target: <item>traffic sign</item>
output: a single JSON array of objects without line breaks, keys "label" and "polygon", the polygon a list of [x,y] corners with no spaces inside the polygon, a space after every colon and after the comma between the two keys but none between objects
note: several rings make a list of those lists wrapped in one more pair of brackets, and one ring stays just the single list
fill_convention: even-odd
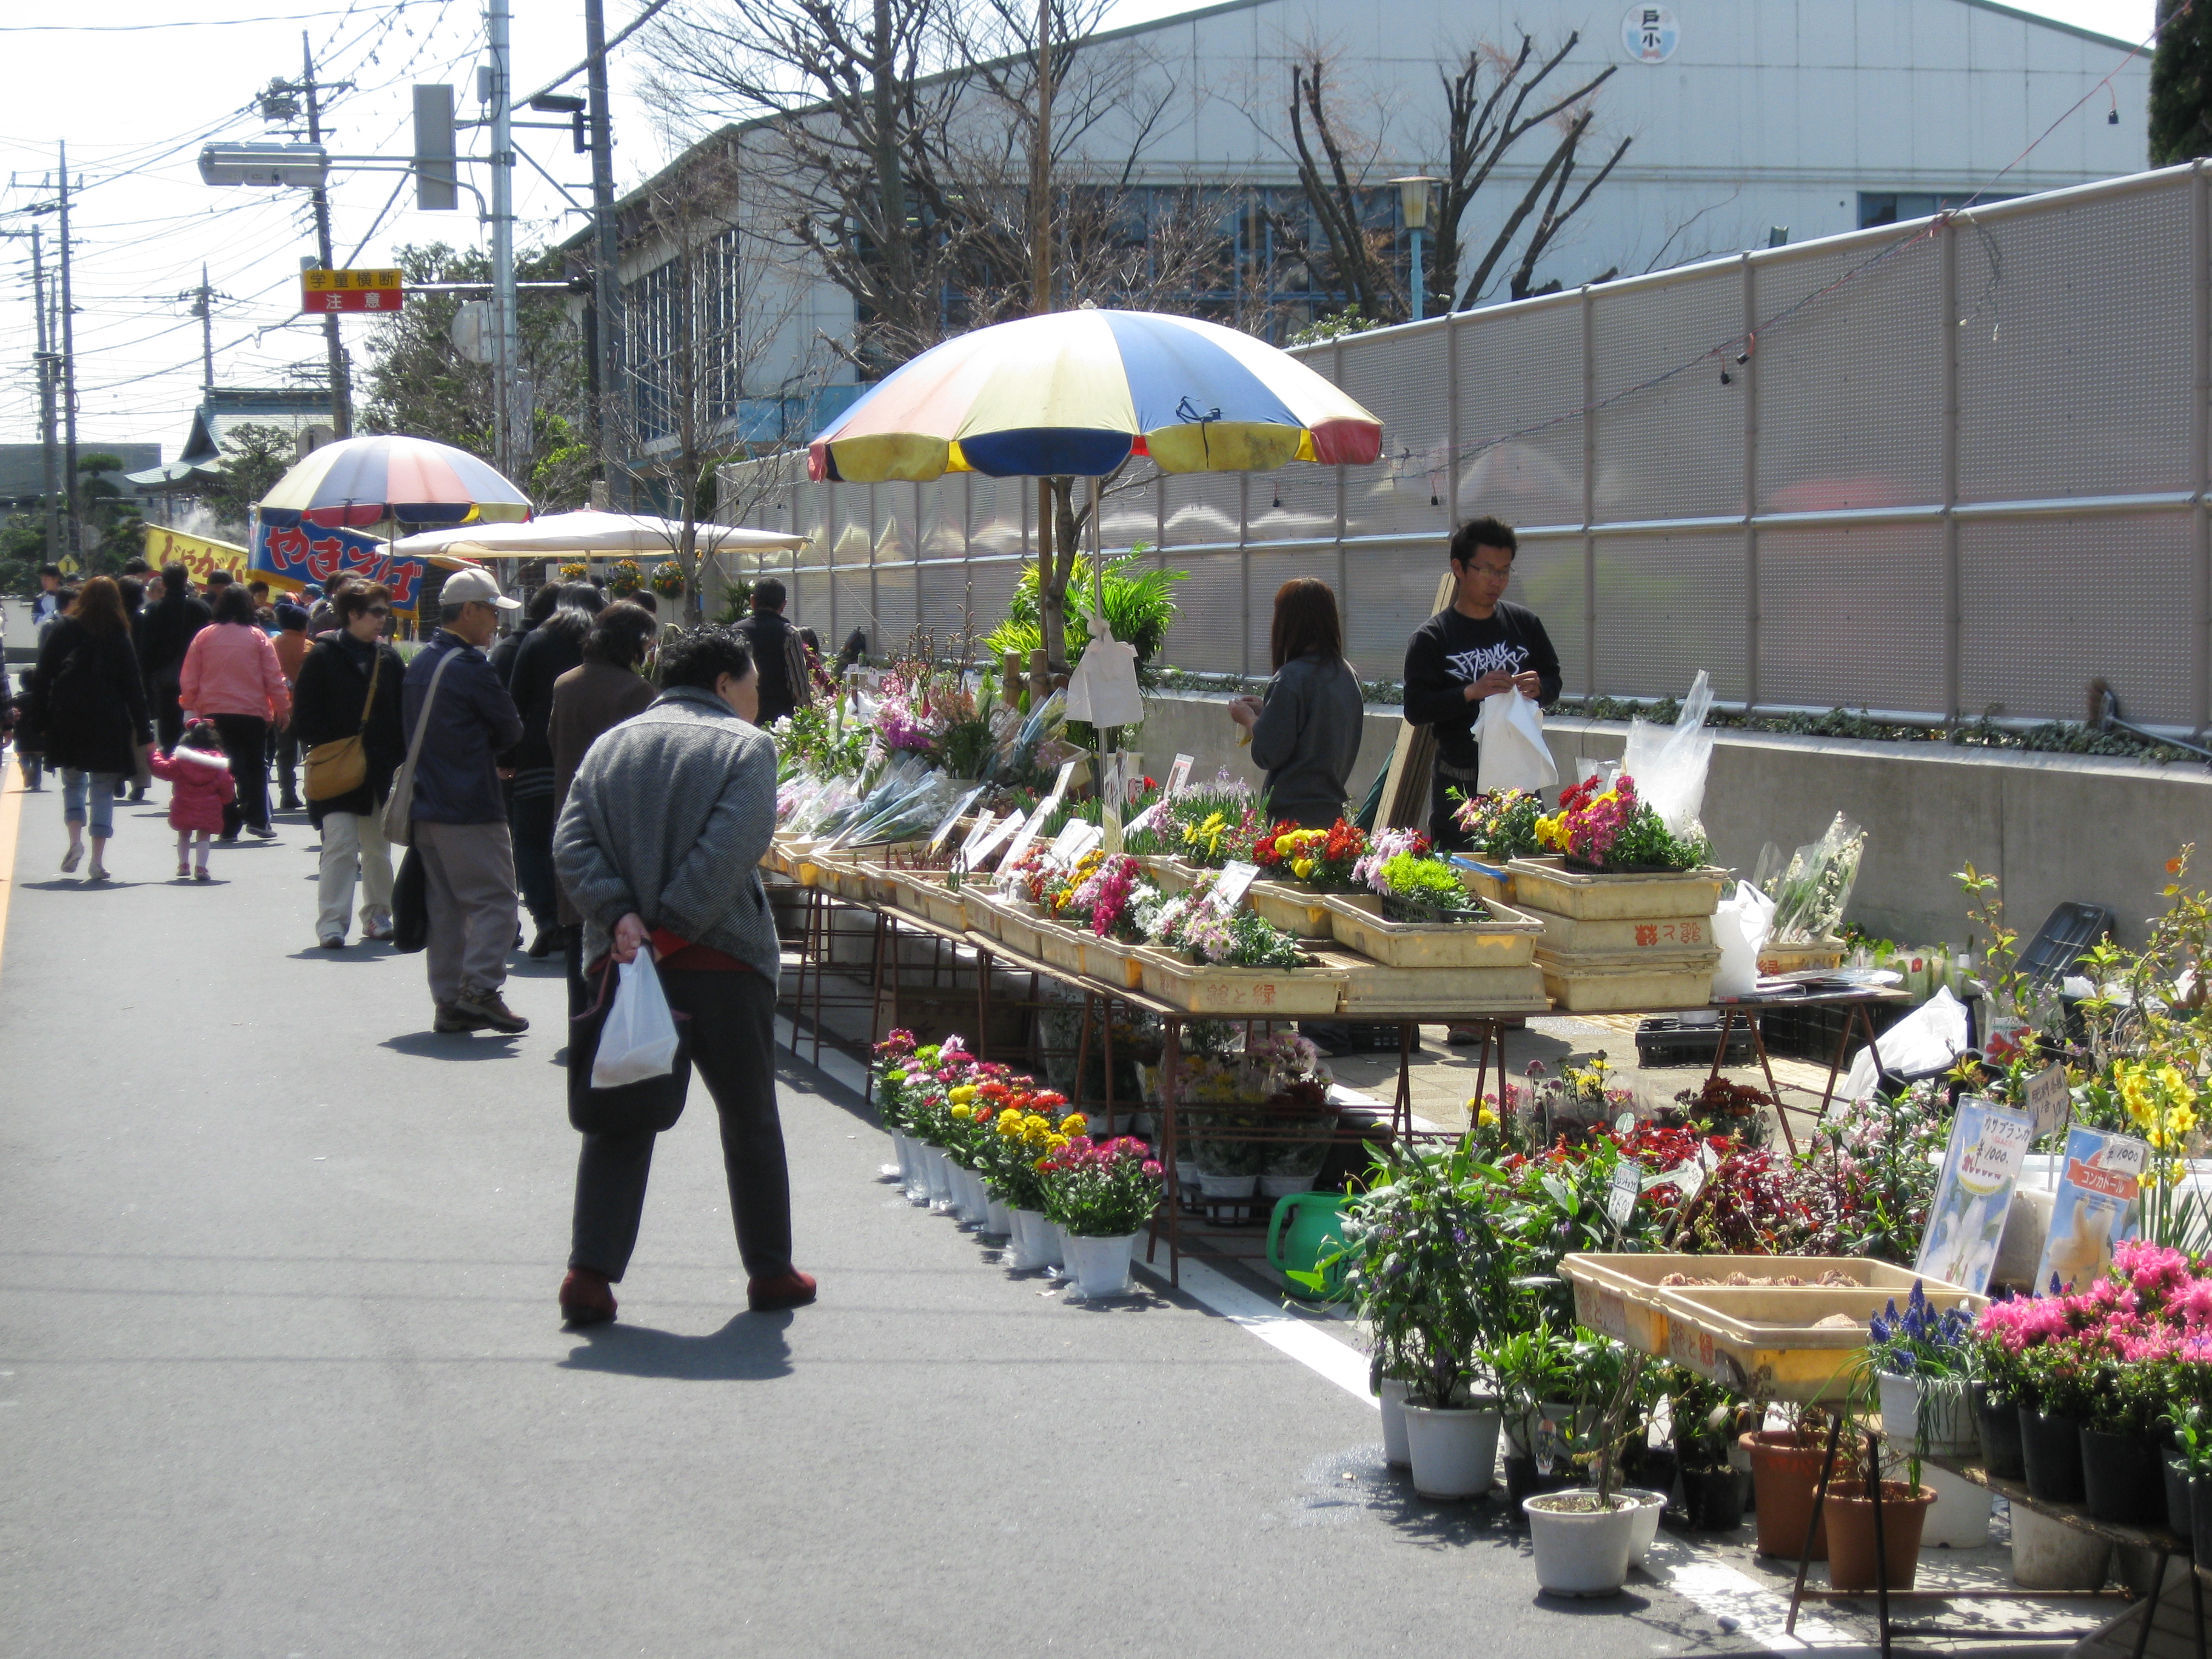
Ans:
[{"label": "traffic sign", "polygon": [[404,300],[404,273],[398,269],[334,269],[312,268],[301,271],[302,312],[316,313],[392,312],[401,308]]}]

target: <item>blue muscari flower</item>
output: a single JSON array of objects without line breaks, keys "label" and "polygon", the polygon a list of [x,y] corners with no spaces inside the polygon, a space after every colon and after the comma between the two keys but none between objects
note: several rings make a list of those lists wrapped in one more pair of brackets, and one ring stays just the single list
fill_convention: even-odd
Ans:
[{"label": "blue muscari flower", "polygon": [[1925,1311],[1928,1306],[1922,1280],[1916,1279],[1911,1291],[1908,1304],[1914,1309]]},{"label": "blue muscari flower", "polygon": [[1870,1320],[1870,1334],[1873,1343],[1878,1346],[1886,1344],[1889,1340],[1890,1330],[1881,1314],[1875,1314]]},{"label": "blue muscari flower", "polygon": [[2051,1296],[2058,1297],[2063,1295],[2063,1288],[2058,1273],[2055,1271],[2051,1273],[2048,1291]]}]

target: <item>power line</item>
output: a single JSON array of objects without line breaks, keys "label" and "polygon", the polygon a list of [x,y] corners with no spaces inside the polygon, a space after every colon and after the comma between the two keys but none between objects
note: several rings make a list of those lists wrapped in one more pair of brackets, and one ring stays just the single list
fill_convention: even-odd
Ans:
[{"label": "power line", "polygon": [[[176,20],[134,24],[24,25],[0,25],[0,33],[131,33],[185,27],[216,27],[273,23],[293,23],[323,17],[350,15],[356,8],[349,7],[337,10],[294,15],[222,19]],[[397,14],[418,0],[399,0],[388,9]]]}]

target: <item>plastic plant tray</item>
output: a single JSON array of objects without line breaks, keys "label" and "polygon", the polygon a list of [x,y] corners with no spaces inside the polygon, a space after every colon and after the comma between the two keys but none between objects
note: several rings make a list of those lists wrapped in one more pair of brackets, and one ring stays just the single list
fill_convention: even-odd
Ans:
[{"label": "plastic plant tray", "polygon": [[1331,938],[1331,896],[1296,884],[1255,879],[1248,889],[1243,901],[1249,909],[1273,926],[1301,939],[1326,939]]},{"label": "plastic plant tray", "polygon": [[[1869,1320],[1899,1295],[1895,1286],[1844,1288],[1663,1287],[1658,1292],[1668,1322],[1668,1358],[1752,1399],[1787,1400],[1808,1403],[1832,1402],[1850,1395],[1858,1383],[1861,1357],[1869,1340]],[[1963,1304],[1977,1313],[1988,1301],[1954,1286],[1929,1284],[1924,1287],[1931,1302],[1942,1310]],[[1838,1316],[1843,1318],[1832,1325],[1820,1322]]]},{"label": "plastic plant tray", "polygon": [[1540,947],[1534,954],[1549,997],[1563,1012],[1601,1012],[1705,1007],[1711,1003],[1712,978],[1720,961],[1717,949],[1669,958],[1558,957]]},{"label": "plastic plant tray", "polygon": [[1542,926],[1541,948],[1555,956],[1597,957],[1701,956],[1716,948],[1711,920],[1707,915],[1601,918],[1585,920],[1559,913],[1534,909],[1528,913]]},{"label": "plastic plant tray", "polygon": [[1338,947],[1316,950],[1317,958],[1346,975],[1341,1011],[1347,1015],[1380,1016],[1405,1015],[1478,1018],[1489,1015],[1545,1013],[1551,1005],[1544,992],[1542,975],[1534,964],[1468,968],[1393,967],[1373,962]]},{"label": "plastic plant tray", "polygon": [[1380,963],[1395,968],[1475,968],[1523,966],[1531,963],[1543,925],[1497,901],[1488,902],[1492,915],[1489,920],[1436,924],[1413,924],[1393,921],[1383,915],[1382,898],[1373,894],[1331,895],[1326,902],[1335,941]]},{"label": "plastic plant tray", "polygon": [[1190,1013],[1271,1017],[1328,1015],[1337,1012],[1346,982],[1345,970],[1321,964],[1297,969],[1248,969],[1194,963],[1150,947],[1136,948],[1142,991],[1163,1003]]},{"label": "plastic plant tray", "polygon": [[1938,1289],[1963,1297],[1965,1291],[1923,1279],[1911,1269],[1871,1258],[1652,1253],[1574,1253],[1563,1257],[1559,1273],[1574,1285],[1577,1318],[1579,1323],[1662,1358],[1668,1354],[1667,1316],[1661,1290],[1732,1288],[1721,1285],[1662,1288],[1660,1280],[1677,1274],[1722,1281],[1738,1273],[1750,1278],[1796,1277],[1810,1282],[1829,1273],[1843,1273],[1858,1285],[1902,1299],[1918,1281],[1933,1294]]},{"label": "plastic plant tray", "polygon": [[1580,921],[1709,916],[1716,910],[1727,871],[1707,866],[1690,872],[1606,875],[1568,871],[1558,857],[1511,860],[1506,866],[1514,877],[1514,903],[1522,910],[1547,912]]},{"label": "plastic plant tray", "polygon": [[1838,968],[1847,948],[1844,941],[1838,936],[1830,935],[1821,940],[1799,944],[1767,944],[1761,946],[1757,957],[1757,970],[1762,976]]},{"label": "plastic plant tray", "polygon": [[1451,854],[1449,861],[1465,889],[1475,896],[1494,903],[1511,904],[1514,901],[1514,883],[1512,874],[1504,863],[1493,861],[1487,857],[1468,854]]},{"label": "plastic plant tray", "polygon": [[1040,919],[1036,925],[1038,956],[1048,964],[1079,976],[1085,973],[1083,935],[1061,923]]}]

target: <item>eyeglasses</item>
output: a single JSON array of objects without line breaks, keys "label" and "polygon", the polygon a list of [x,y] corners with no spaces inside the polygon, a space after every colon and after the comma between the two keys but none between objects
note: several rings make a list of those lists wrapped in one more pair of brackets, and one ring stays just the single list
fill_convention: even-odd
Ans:
[{"label": "eyeglasses", "polygon": [[378,605],[368,607],[366,614],[374,617],[388,617],[392,614],[391,608],[387,605]]}]

